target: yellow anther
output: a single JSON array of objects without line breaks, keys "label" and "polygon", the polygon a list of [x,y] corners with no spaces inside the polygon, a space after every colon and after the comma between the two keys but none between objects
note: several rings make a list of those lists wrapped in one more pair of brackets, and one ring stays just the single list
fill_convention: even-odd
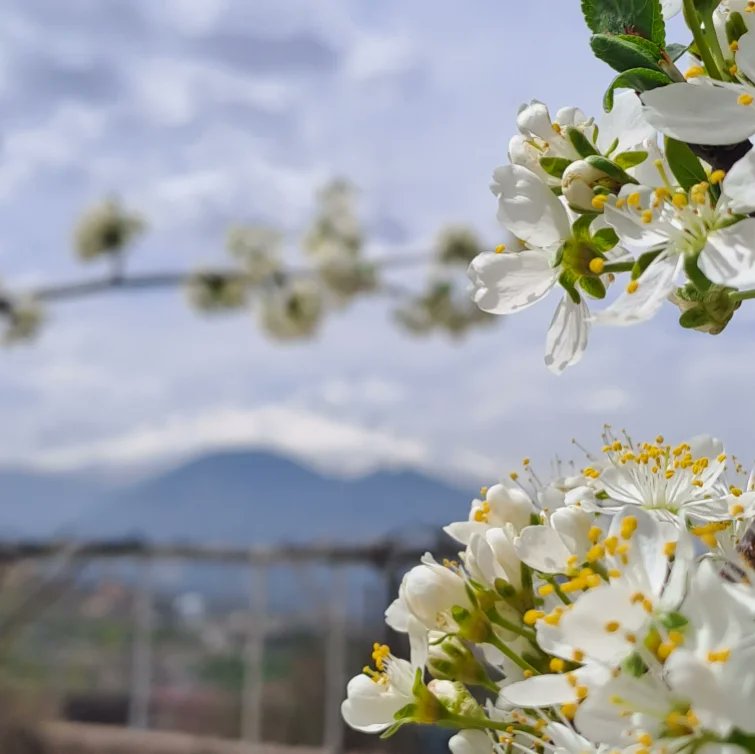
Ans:
[{"label": "yellow anther", "polygon": [[489,488],[486,486],[482,486],[480,489],[480,494],[481,498],[485,498],[487,496],[488,490]]},{"label": "yellow anther", "polygon": [[516,471],[512,471],[509,475],[510,479],[513,481],[514,481],[518,480],[519,476],[519,475]]},{"label": "yellow anther", "polygon": [[735,76],[737,75],[739,70],[737,65],[735,63],[728,68],[730,75]]},{"label": "yellow anther", "polygon": [[524,669],[523,674],[524,678],[529,678],[533,677],[534,673],[533,671],[529,669]]},{"label": "yellow anther", "polygon": [[598,526],[592,525],[588,531],[588,537],[589,541],[596,544],[602,535],[602,529]]},{"label": "yellow anther", "polygon": [[592,273],[599,275],[603,273],[605,266],[605,261],[599,257],[594,257],[589,263],[589,268]]},{"label": "yellow anther", "polygon": [[486,500],[474,511],[473,517],[476,522],[483,523],[487,523],[489,519],[490,509],[490,505]]},{"label": "yellow anther", "polygon": [[755,100],[753,96],[747,93],[743,93],[738,96],[737,103],[742,106],[748,106],[752,105]]},{"label": "yellow anther", "polygon": [[538,610],[532,609],[525,612],[523,616],[523,622],[527,625],[531,626],[535,624],[537,620],[541,619],[545,616],[545,612]]},{"label": "yellow anther", "polygon": [[577,711],[578,705],[575,703],[569,703],[561,706],[560,711],[563,716],[568,720],[572,720],[575,716]]},{"label": "yellow anther", "polygon": [[676,646],[681,646],[684,642],[684,636],[679,630],[673,629],[669,631],[669,641]]},{"label": "yellow anther", "polygon": [[669,642],[662,642],[658,647],[656,651],[656,655],[660,661],[664,661],[672,654],[676,647],[673,643]]},{"label": "yellow anther", "polygon": [[617,621],[613,620],[607,622],[604,626],[605,631],[609,633],[614,633],[619,630],[621,624]]},{"label": "yellow anther", "polygon": [[634,294],[638,290],[639,286],[639,282],[636,280],[632,280],[626,287],[626,291],[630,294]]},{"label": "yellow anther", "polygon": [[622,539],[629,540],[637,529],[638,522],[636,517],[631,515],[624,518],[621,523],[620,532]]},{"label": "yellow anther", "polygon": [[705,75],[705,70],[702,66],[693,65],[686,70],[685,74],[685,78],[689,79],[699,77]]},{"label": "yellow anther", "polygon": [[707,656],[708,662],[713,663],[723,663],[728,661],[730,657],[731,653],[731,649],[722,649],[724,650],[709,651]]},{"label": "yellow anther", "polygon": [[744,505],[737,503],[730,507],[730,516],[739,516],[743,514],[745,510]]},{"label": "yellow anther", "polygon": [[729,47],[732,52],[737,52],[739,49],[739,44],[738,40],[734,40],[730,43]]},{"label": "yellow anther", "polygon": [[574,662],[581,663],[584,659],[584,652],[579,649],[574,649],[572,653],[572,658]]},{"label": "yellow anther", "polygon": [[643,224],[651,224],[653,220],[653,213],[651,209],[647,209],[643,211],[641,217]]},{"label": "yellow anther", "polygon": [[537,589],[539,596],[545,597],[550,595],[554,593],[555,587],[551,584],[543,584]]},{"label": "yellow anther", "polygon": [[506,251],[506,247],[507,248],[505,244],[500,244],[495,247],[495,252],[496,254],[500,254]]},{"label": "yellow anther", "polygon": [[677,546],[677,542],[673,541],[669,541],[664,544],[663,550],[665,557],[669,558],[673,557],[675,554]]},{"label": "yellow anther", "polygon": [[662,445],[664,442],[665,441],[663,436],[662,435],[658,435],[655,440],[657,445]]},{"label": "yellow anther", "polygon": [[576,695],[578,700],[584,700],[588,695],[589,691],[586,686],[577,686],[575,690]]},{"label": "yellow anther", "polygon": [[373,646],[372,658],[378,671],[384,671],[385,660],[390,656],[390,649],[388,645],[382,644],[375,642]]},{"label": "yellow anther", "polygon": [[595,544],[587,551],[586,556],[586,561],[589,563],[593,563],[598,561],[603,558],[605,554],[605,550],[604,545],[600,544]]},{"label": "yellow anther", "polygon": [[604,194],[598,194],[593,197],[591,201],[592,207],[598,211],[603,211],[603,210],[608,199],[608,196]]},{"label": "yellow anther", "polygon": [[554,673],[562,673],[565,668],[565,663],[563,659],[554,657],[550,659],[549,665],[549,669]]},{"label": "yellow anther", "polygon": [[640,206],[641,200],[641,196],[639,192],[634,192],[629,194],[626,199],[628,206],[636,208]]},{"label": "yellow anther", "polygon": [[617,579],[621,577],[622,573],[619,569],[610,569],[607,573],[608,577],[613,579]]},{"label": "yellow anther", "polygon": [[672,201],[673,205],[678,209],[682,209],[688,206],[688,199],[686,195],[682,193],[677,193],[673,195]]},{"label": "yellow anther", "polygon": [[605,539],[604,544],[606,551],[613,556],[616,552],[618,544],[618,539],[615,535],[611,535]]},{"label": "yellow anther", "polygon": [[527,467],[530,465],[531,461],[532,460],[528,457],[524,457],[522,461],[522,465],[525,467]]},{"label": "yellow anther", "polygon": [[743,493],[742,489],[732,485],[729,489],[730,493],[731,494],[735,497],[740,497]]},{"label": "yellow anther", "polygon": [[638,742],[642,745],[646,747],[652,746],[653,742],[653,738],[649,733],[645,732],[638,736]]}]

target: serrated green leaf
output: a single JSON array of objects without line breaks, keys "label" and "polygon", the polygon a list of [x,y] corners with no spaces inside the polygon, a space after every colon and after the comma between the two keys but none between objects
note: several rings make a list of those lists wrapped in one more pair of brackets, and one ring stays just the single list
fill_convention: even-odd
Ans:
[{"label": "serrated green leaf", "polygon": [[645,161],[648,157],[648,152],[643,150],[637,150],[635,151],[627,151],[615,156],[612,161],[621,168],[625,170],[636,166]]},{"label": "serrated green leaf", "polygon": [[672,83],[671,79],[664,73],[644,68],[637,68],[628,70],[618,75],[610,85],[604,96],[603,106],[608,113],[613,109],[615,91],[618,89],[633,89],[638,92],[642,92],[664,86]]},{"label": "serrated green leaf", "polygon": [[596,34],[606,33],[613,34],[635,34],[651,40],[661,47],[665,47],[665,24],[660,0],[582,0],[582,10],[588,27]]},{"label": "serrated green leaf", "polygon": [[599,252],[605,252],[614,248],[619,243],[619,237],[613,228],[605,227],[597,231],[592,238],[592,244]]},{"label": "serrated green leaf", "polygon": [[698,158],[687,144],[666,136],[665,141],[665,153],[670,169],[682,188],[688,190],[693,186],[707,180],[707,176],[702,164]]},{"label": "serrated green leaf", "polygon": [[617,71],[622,72],[635,68],[647,68],[662,72],[659,62],[662,58],[662,50],[658,45],[651,41],[639,36],[624,35],[595,34],[591,40],[591,46],[596,57],[605,62]]},{"label": "serrated green leaf", "polygon": [[557,157],[545,157],[540,159],[540,165],[547,174],[555,178],[560,179],[563,175],[564,171],[568,168],[571,163],[571,161],[565,158]]},{"label": "serrated green leaf", "polygon": [[584,135],[580,130],[570,125],[566,130],[566,136],[579,155],[584,158],[593,155],[598,155],[599,153],[593,145]]}]

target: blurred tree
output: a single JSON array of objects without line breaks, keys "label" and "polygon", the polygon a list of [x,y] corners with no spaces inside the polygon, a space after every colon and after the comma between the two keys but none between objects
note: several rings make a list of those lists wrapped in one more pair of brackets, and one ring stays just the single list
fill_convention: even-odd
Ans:
[{"label": "blurred tree", "polygon": [[[479,310],[469,299],[464,272],[471,259],[485,249],[475,233],[462,225],[444,229],[427,253],[396,255],[373,259],[364,255],[364,232],[355,209],[354,189],[344,180],[334,180],[319,193],[316,213],[300,244],[308,264],[302,267],[290,265],[283,257],[284,235],[276,228],[261,226],[235,226],[229,230],[226,245],[230,263],[217,268],[140,274],[127,269],[128,253],[133,242],[147,230],[145,221],[112,198],[84,212],[74,231],[74,250],[83,263],[108,259],[108,272],[98,277],[57,285],[48,285],[26,290],[0,289],[0,316],[4,323],[1,341],[7,345],[31,341],[48,321],[47,310],[53,303],[127,289],[135,291],[158,288],[183,288],[192,307],[205,314],[230,313],[254,307],[260,329],[271,339],[289,341],[313,337],[329,315],[343,311],[359,297],[383,295],[393,301],[395,322],[406,330],[419,336],[443,331],[457,338],[475,327],[491,323],[495,319]],[[431,271],[422,290],[416,291],[383,279],[387,269],[428,265]]]}]

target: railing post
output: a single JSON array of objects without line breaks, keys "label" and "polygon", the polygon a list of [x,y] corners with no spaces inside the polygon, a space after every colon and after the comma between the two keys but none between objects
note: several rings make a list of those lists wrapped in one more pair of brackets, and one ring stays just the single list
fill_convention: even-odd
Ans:
[{"label": "railing post", "polygon": [[324,748],[331,754],[342,754],[344,743],[344,730],[340,709],[345,694],[347,654],[347,636],[346,623],[348,599],[348,581],[345,567],[337,565],[332,568],[331,597],[329,601],[328,631],[326,641],[326,649],[324,725]]},{"label": "railing post", "polygon": [[250,559],[249,601],[248,606],[244,652],[244,665],[241,718],[241,737],[243,741],[256,744],[262,742],[265,642],[267,626],[266,614],[267,606],[267,565],[258,563]]},{"label": "railing post", "polygon": [[134,618],[134,635],[132,655],[132,666],[130,684],[129,715],[129,727],[146,730],[149,726],[149,712],[152,676],[154,613],[152,601],[152,562],[150,556],[146,555],[141,558],[140,565],[141,574],[135,587]]}]

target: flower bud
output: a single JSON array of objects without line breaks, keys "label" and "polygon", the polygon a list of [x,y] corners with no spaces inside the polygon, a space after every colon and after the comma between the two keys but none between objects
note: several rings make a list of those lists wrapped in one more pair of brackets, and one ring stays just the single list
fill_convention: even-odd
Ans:
[{"label": "flower bud", "polygon": [[438,680],[452,680],[471,685],[488,686],[491,682],[483,665],[465,643],[456,637],[450,636],[439,644],[431,645],[427,665],[429,672]]},{"label": "flower bud", "polygon": [[428,689],[432,694],[443,706],[447,710],[455,715],[461,715],[465,717],[484,717],[483,711],[480,706],[463,684],[459,681],[441,680],[431,680],[428,685]]},{"label": "flower bud", "polygon": [[724,330],[733,317],[734,313],[741,305],[741,301],[733,301],[730,296],[733,289],[725,286],[713,285],[705,292],[701,292],[692,284],[687,284],[670,295],[669,300],[680,308],[681,314],[679,321],[682,327],[710,334],[719,334]]},{"label": "flower bud", "polygon": [[565,169],[562,179],[562,188],[564,197],[574,209],[593,213],[596,209],[593,203],[595,195],[594,188],[612,182],[609,174],[591,165],[584,160],[578,160]]}]

